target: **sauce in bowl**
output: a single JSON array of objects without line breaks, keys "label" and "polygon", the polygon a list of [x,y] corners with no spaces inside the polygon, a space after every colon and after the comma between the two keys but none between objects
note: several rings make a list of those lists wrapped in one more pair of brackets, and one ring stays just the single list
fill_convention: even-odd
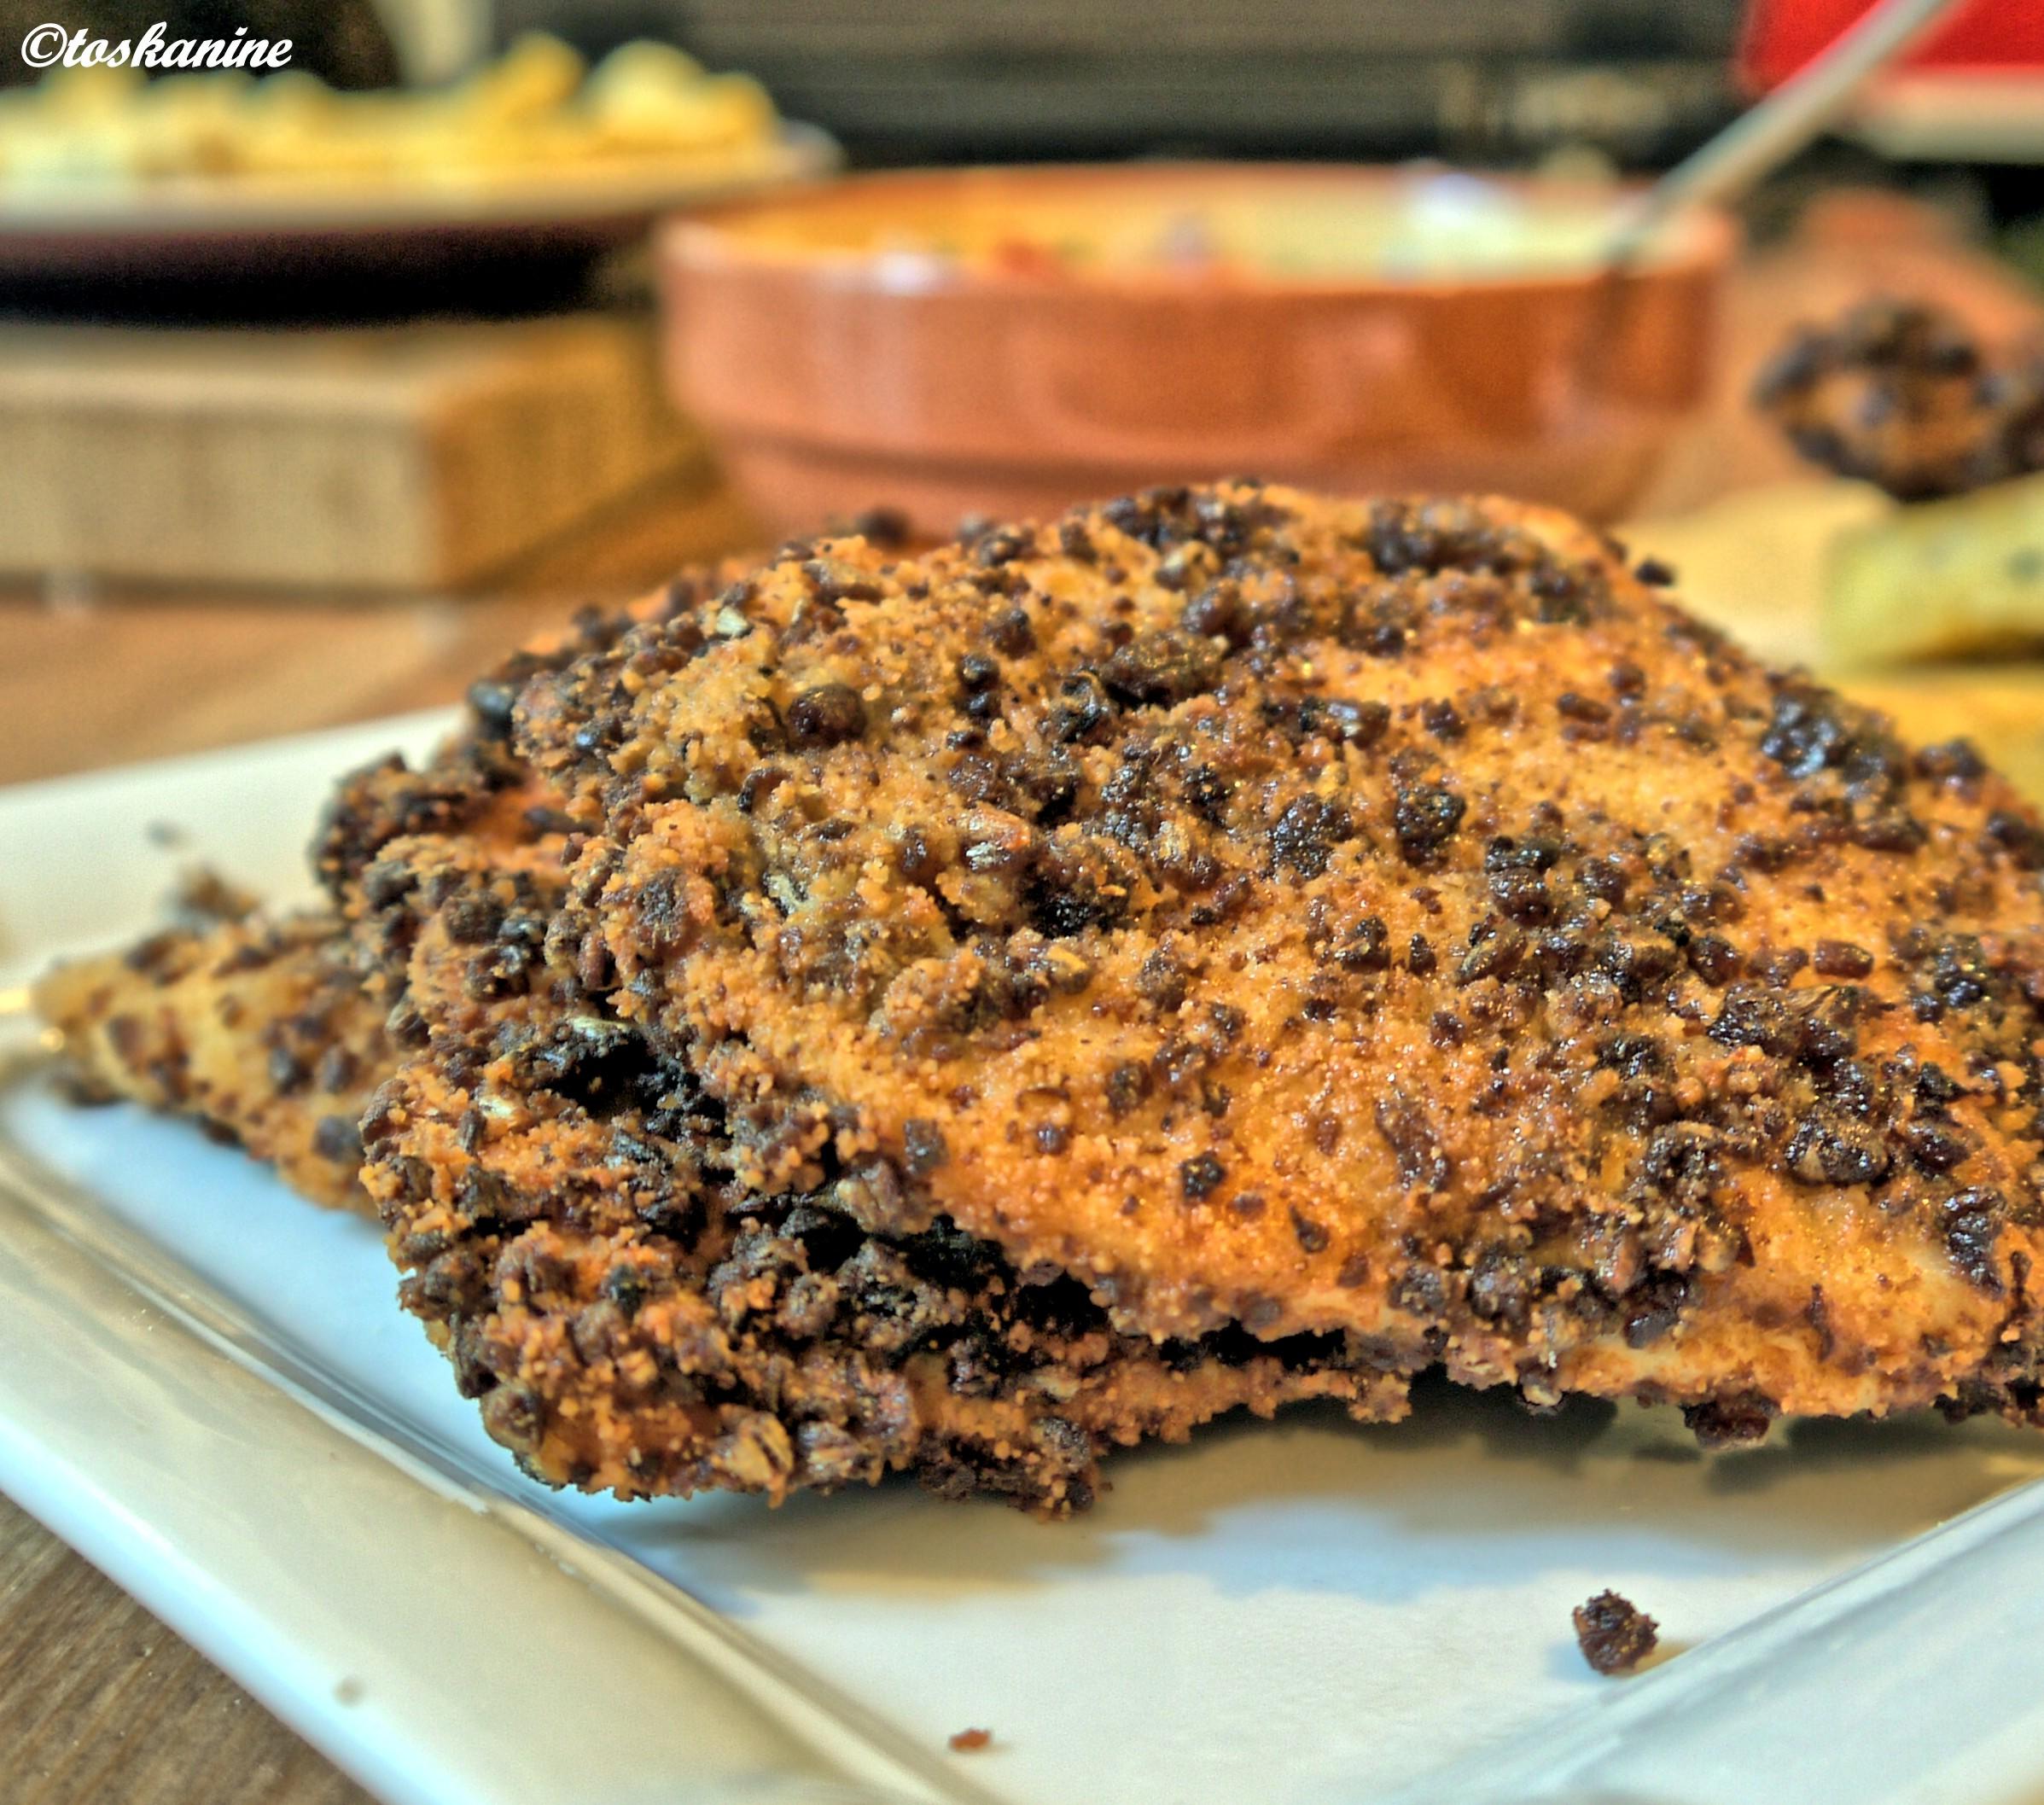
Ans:
[{"label": "sauce in bowl", "polygon": [[[1079,183],[1080,172],[1050,169],[1022,189],[983,180],[1007,172],[963,171],[938,205],[915,178],[898,179],[892,207],[832,204],[828,195],[785,213],[766,208],[737,228],[760,250],[865,262],[900,287],[987,276],[1121,282],[1162,280],[1302,284],[1506,280],[1590,271],[1603,259],[1618,220],[1616,186],[1541,184],[1430,168],[1386,172],[1365,183],[1333,169],[1294,169],[1295,181],[1274,184],[1253,170],[1228,169],[1189,188],[1179,169],[1134,166],[1119,182]],[[1686,242],[1678,226],[1671,249]]]}]

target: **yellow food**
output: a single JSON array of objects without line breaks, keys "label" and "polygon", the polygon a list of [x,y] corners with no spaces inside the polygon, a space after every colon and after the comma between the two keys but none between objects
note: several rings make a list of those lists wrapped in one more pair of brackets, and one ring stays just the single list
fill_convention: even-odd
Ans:
[{"label": "yellow food", "polygon": [[1841,667],[2036,650],[2044,645],[2044,473],[1995,482],[1964,495],[1910,504],[1840,533],[1831,550],[1820,624],[1827,659]]},{"label": "yellow food", "polygon": [[503,57],[446,89],[337,92],[307,73],[288,72],[259,79],[238,71],[179,74],[149,82],[135,68],[61,69],[36,87],[0,94],[0,192],[87,194],[151,183],[189,182],[307,186],[385,183],[457,187],[515,178],[674,166],[741,167],[774,145],[779,124],[771,99],[748,77],[709,74],[682,52],[648,42],[624,45],[591,71],[574,50],[550,37],[522,37]]}]

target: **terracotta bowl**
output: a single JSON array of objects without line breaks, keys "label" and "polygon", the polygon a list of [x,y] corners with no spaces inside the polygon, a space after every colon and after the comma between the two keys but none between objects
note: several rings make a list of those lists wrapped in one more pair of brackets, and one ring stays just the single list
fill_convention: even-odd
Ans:
[{"label": "terracotta bowl", "polygon": [[[965,514],[1027,517],[1157,482],[1252,474],[1342,492],[1495,492],[1552,502],[1599,520],[1615,516],[1640,489],[1672,431],[1705,391],[1715,294],[1737,236],[1726,218],[1702,215],[1636,272],[1610,279],[1547,248],[1553,267],[1477,266],[1497,249],[1447,253],[1373,247],[1330,258],[1324,248],[1348,229],[1413,204],[1412,173],[1348,166],[1184,165],[978,170],[865,177],[690,216],[668,226],[660,242],[667,370],[673,393],[715,438],[742,495],[772,528],[802,533],[879,504],[903,509],[921,529],[946,532]],[[1597,202],[1584,190],[1435,175],[1453,204],[1505,205],[1581,233]],[[1384,273],[1386,256],[1406,258],[1410,273]]]}]

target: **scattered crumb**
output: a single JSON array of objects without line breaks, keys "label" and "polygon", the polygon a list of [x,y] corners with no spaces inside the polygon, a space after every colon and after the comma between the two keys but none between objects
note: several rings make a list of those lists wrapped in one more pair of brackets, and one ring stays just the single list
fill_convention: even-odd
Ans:
[{"label": "scattered crumb", "polygon": [[179,850],[189,845],[190,836],[188,831],[178,824],[165,819],[156,819],[147,824],[144,834],[152,844],[167,850]]},{"label": "scattered crumb", "polygon": [[970,1727],[958,1732],[949,1737],[949,1747],[956,1752],[970,1752],[982,1750],[989,1745],[993,1738],[992,1731],[982,1727]]},{"label": "scattered crumb", "polygon": [[229,881],[210,867],[195,865],[181,872],[171,899],[171,909],[177,918],[201,928],[242,919],[259,907],[259,898]]},{"label": "scattered crumb", "polygon": [[1628,1673],[1655,1650],[1658,1642],[1657,1622],[1621,1595],[1607,1589],[1574,1610],[1572,1616],[1578,1643],[1589,1666],[1602,1674]]},{"label": "scattered crumb", "polygon": [[348,1676],[341,1679],[334,1688],[334,1696],[336,1702],[343,1706],[351,1707],[359,1703],[364,1696],[366,1688],[364,1682],[358,1678]]},{"label": "scattered crumb", "polygon": [[[72,1068],[61,1068],[52,1080],[52,1088],[65,1103],[76,1108],[96,1108],[109,1105],[120,1100],[120,1094],[96,1074]],[[46,1041],[58,1048],[64,1045],[61,1034],[52,1029],[46,1034]]]}]

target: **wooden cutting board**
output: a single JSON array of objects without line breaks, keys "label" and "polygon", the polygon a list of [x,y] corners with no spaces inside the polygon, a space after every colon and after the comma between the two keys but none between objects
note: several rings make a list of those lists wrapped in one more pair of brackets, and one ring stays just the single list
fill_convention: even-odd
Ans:
[{"label": "wooden cutting board", "polygon": [[708,470],[699,440],[662,399],[649,321],[594,313],[519,322],[434,322],[362,329],[143,329],[43,325],[0,327],[0,436],[9,465],[0,487],[0,571],[181,582],[377,589],[457,586],[501,568],[606,506],[694,463]]}]

